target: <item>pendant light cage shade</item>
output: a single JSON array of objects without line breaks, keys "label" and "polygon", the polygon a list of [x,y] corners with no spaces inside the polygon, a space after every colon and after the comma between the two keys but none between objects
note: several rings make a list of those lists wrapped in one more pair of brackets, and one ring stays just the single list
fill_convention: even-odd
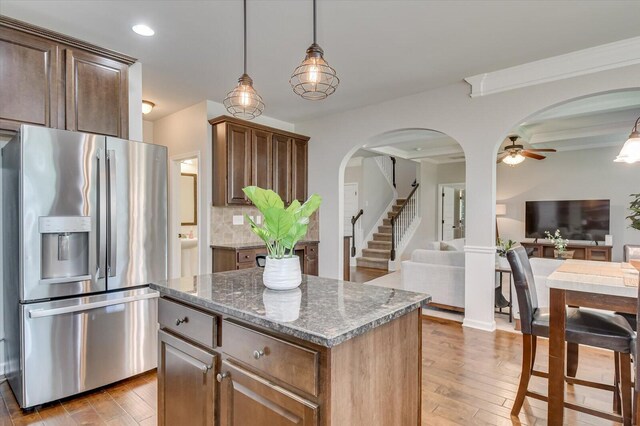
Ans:
[{"label": "pendant light cage shade", "polygon": [[235,117],[247,120],[253,119],[261,115],[264,111],[265,105],[260,95],[254,90],[252,80],[247,74],[243,74],[238,81],[238,85],[231,91],[226,96],[223,103],[228,112]]},{"label": "pendant light cage shade", "polygon": [[334,68],[333,68],[323,59],[323,50],[315,43],[307,49],[307,54],[304,60],[294,71],[289,81],[295,93],[307,100],[322,100],[334,93],[339,84],[339,79]]}]

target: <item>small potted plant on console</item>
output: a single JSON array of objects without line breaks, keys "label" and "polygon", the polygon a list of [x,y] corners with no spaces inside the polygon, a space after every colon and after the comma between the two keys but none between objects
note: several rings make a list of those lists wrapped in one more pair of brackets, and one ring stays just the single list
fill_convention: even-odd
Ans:
[{"label": "small potted plant on console", "polygon": [[551,234],[549,231],[545,231],[546,238],[551,241],[554,245],[554,257],[558,259],[572,259],[574,255],[575,251],[573,250],[567,250],[568,241],[567,239],[563,239],[559,229],[556,229],[555,233]]}]

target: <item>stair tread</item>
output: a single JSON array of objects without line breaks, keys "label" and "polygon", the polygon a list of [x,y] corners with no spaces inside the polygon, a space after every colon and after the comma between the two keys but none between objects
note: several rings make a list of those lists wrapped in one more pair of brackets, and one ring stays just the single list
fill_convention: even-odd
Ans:
[{"label": "stair tread", "polygon": [[364,251],[371,252],[382,253],[386,253],[390,252],[390,249],[385,249],[367,248],[363,248],[363,253]]}]

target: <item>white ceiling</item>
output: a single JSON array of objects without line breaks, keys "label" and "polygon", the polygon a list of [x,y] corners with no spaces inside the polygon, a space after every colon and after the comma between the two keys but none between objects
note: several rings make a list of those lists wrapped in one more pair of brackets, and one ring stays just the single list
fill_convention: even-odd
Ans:
[{"label": "white ceiling", "polygon": [[365,151],[412,160],[423,160],[438,164],[464,161],[464,154],[462,148],[457,141],[445,134],[437,131],[422,129],[406,129],[389,132],[378,136],[353,155],[356,156],[360,152]]},{"label": "white ceiling", "polygon": [[[326,100],[318,102],[304,101],[293,94],[288,82],[290,74],[302,59],[311,39],[311,0],[248,0],[249,72],[266,104],[265,114],[285,121],[294,122],[406,95],[457,82],[466,77],[640,35],[640,1],[400,1],[358,1],[318,0],[318,42],[324,48],[328,62],[337,69],[341,84],[336,93]],[[143,96],[158,105],[146,118],[154,120],[205,99],[221,101],[242,72],[242,1],[58,1],[0,0],[0,13],[76,37],[139,58],[143,64]],[[144,22],[156,30],[155,37],[143,38],[133,33],[130,26]]]}]

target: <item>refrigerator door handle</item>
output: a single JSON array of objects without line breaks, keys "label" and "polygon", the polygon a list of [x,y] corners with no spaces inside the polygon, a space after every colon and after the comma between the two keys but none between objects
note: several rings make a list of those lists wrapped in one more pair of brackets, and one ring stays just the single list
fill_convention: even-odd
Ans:
[{"label": "refrigerator door handle", "polygon": [[158,298],[160,293],[154,291],[132,296],[127,296],[116,299],[109,299],[71,306],[67,306],[58,308],[44,309],[34,309],[28,311],[29,318],[39,318],[64,314],[86,311],[98,308],[133,302],[142,300]]},{"label": "refrigerator door handle", "polygon": [[104,151],[98,148],[97,153],[98,185],[98,227],[97,250],[98,261],[97,262],[97,278],[101,279],[105,277],[106,265],[107,229],[107,202],[106,165],[104,155]]},{"label": "refrigerator door handle", "polygon": [[117,185],[116,174],[116,155],[114,150],[109,150],[107,153],[108,171],[109,203],[109,245],[107,266],[109,277],[113,277],[116,275],[117,261],[117,198],[116,189]]}]

